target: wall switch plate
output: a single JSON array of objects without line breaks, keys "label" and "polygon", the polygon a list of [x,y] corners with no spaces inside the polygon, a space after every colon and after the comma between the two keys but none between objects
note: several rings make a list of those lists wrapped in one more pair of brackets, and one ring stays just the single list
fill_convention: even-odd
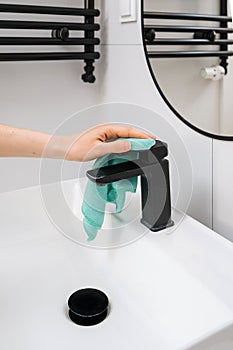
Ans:
[{"label": "wall switch plate", "polygon": [[132,22],[137,21],[137,0],[120,0],[120,22],[123,23]]}]

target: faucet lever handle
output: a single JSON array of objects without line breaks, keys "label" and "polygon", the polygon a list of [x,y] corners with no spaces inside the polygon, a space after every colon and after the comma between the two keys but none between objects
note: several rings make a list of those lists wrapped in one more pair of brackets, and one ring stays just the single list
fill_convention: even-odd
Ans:
[{"label": "faucet lever handle", "polygon": [[144,163],[148,163],[152,164],[156,162],[161,162],[168,154],[168,148],[166,143],[159,140],[156,140],[156,142],[154,146],[153,146],[148,150],[138,151],[139,153],[139,159]]}]

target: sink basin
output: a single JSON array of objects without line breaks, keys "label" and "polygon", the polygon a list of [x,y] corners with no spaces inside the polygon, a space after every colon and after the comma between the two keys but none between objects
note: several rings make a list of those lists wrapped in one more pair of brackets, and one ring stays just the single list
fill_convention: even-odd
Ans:
[{"label": "sink basin", "polygon": [[[42,202],[40,188],[35,187],[0,195],[0,210],[1,214],[0,231],[0,276],[1,280],[0,297],[0,348],[4,350],[52,350],[80,349],[91,350],[95,349],[170,350],[229,350],[233,348],[233,244],[189,217],[173,211],[174,228],[155,233],[145,231],[145,227],[141,224],[137,213],[133,218],[124,214],[119,221],[114,214],[107,214],[104,230],[100,231],[96,242],[86,244],[86,237],[79,219],[80,212],[77,208],[75,214],[77,221],[72,222],[68,240],[50,220]],[[93,287],[101,290],[108,295],[111,307],[108,317],[101,323],[92,327],[83,327],[72,323],[68,317],[67,300],[73,292],[84,287]],[[72,180],[63,184],[63,191],[69,206],[74,208],[72,200],[78,201],[76,185]],[[139,199],[133,198],[125,210],[132,213],[132,207],[139,211]],[[46,186],[50,194],[57,192],[57,184]],[[68,228],[70,223],[64,220]],[[110,224],[115,227],[111,231]],[[99,249],[108,247],[113,249]],[[127,236],[124,240],[124,231]],[[73,224],[77,225],[74,230]]]}]

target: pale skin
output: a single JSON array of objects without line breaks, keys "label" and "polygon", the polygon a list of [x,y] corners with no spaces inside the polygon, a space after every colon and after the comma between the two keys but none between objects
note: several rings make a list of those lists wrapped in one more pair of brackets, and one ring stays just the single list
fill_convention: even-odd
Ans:
[{"label": "pale skin", "polygon": [[88,161],[110,153],[123,153],[130,150],[130,143],[126,140],[122,140],[119,138],[135,138],[146,139],[151,138],[156,139],[153,135],[146,133],[132,127],[115,124],[106,124],[97,125],[78,134],[70,135],[52,135],[36,131],[18,128],[6,125],[0,124],[0,157],[18,157],[49,158],[65,159],[71,161]]}]

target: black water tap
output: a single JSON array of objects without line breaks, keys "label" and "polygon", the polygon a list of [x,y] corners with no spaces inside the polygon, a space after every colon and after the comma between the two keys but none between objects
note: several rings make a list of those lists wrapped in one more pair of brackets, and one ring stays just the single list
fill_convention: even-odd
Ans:
[{"label": "black water tap", "polygon": [[[141,176],[141,193],[142,215],[141,222],[152,231],[156,232],[171,226],[173,225],[173,221],[171,219],[171,203],[170,190],[169,167],[169,162],[166,158],[168,154],[167,144],[157,140],[155,145],[149,150],[127,152],[127,154],[134,152],[138,152],[138,159],[99,168],[87,171],[87,177],[97,185],[103,185],[137,176]],[[114,155],[114,157],[124,158],[124,154],[118,155]]]}]

